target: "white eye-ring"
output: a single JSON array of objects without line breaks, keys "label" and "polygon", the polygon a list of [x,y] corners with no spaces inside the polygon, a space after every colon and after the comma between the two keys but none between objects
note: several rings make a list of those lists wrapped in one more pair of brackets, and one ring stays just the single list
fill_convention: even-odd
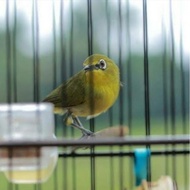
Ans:
[{"label": "white eye-ring", "polygon": [[101,59],[99,62],[99,67],[100,69],[105,70],[107,66],[107,65],[104,59]]}]

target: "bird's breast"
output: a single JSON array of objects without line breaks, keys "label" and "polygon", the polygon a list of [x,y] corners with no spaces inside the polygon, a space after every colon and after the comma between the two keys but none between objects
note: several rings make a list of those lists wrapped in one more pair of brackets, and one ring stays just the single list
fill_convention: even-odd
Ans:
[{"label": "bird's breast", "polygon": [[[75,114],[82,117],[94,117],[98,115],[107,110],[113,105],[117,98],[119,93],[119,81],[116,80],[112,81],[105,79],[102,77],[96,78],[98,77],[94,76],[94,80],[90,82],[88,80],[86,87],[85,92],[85,100],[83,104],[71,108],[71,111]],[[101,81],[102,79],[102,83]]]}]

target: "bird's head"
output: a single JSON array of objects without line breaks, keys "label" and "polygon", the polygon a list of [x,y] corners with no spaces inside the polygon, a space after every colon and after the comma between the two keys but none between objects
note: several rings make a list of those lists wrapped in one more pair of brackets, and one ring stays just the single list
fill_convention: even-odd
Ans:
[{"label": "bird's head", "polygon": [[83,64],[84,66],[83,70],[84,70],[87,75],[90,75],[88,74],[93,73],[95,80],[98,80],[98,78],[103,79],[109,78],[107,79],[110,80],[112,79],[115,80],[115,78],[118,78],[117,81],[119,78],[119,70],[117,66],[114,62],[114,61],[107,57],[107,56],[99,54],[93,54],[86,59]]}]

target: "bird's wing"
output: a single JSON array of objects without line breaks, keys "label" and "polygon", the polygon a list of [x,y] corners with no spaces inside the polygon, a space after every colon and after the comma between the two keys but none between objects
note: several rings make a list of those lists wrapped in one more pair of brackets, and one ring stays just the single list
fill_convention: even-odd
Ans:
[{"label": "bird's wing", "polygon": [[85,100],[85,77],[84,72],[79,72],[79,73],[75,75],[71,78],[65,83],[59,86],[50,93],[43,101],[53,103],[55,107],[61,108],[65,108],[74,106],[82,104]]},{"label": "bird's wing", "polygon": [[49,102],[53,104],[54,104],[55,107],[61,107],[61,98],[60,94],[62,87],[62,85],[60,85],[60,86],[53,90],[43,101],[44,102]]}]

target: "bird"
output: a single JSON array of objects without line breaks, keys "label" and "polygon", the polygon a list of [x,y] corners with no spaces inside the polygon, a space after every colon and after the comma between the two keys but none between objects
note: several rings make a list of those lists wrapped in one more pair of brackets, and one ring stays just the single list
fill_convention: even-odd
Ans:
[{"label": "bird", "polygon": [[89,119],[96,117],[109,109],[115,102],[118,97],[120,89],[120,72],[118,67],[113,60],[106,56],[101,54],[93,54],[86,58],[83,64],[83,69],[53,90],[49,95],[47,95],[43,101],[44,102],[52,103],[54,106],[54,113],[56,114],[65,115],[65,120],[66,125],[70,125],[82,131],[83,136],[88,136],[93,134],[93,132],[83,127],[82,123],[80,122],[79,117],[85,117]]}]

